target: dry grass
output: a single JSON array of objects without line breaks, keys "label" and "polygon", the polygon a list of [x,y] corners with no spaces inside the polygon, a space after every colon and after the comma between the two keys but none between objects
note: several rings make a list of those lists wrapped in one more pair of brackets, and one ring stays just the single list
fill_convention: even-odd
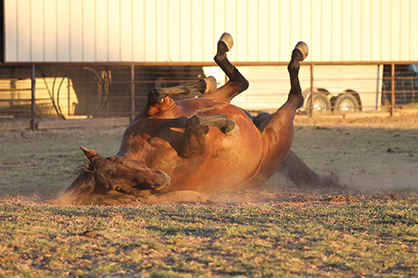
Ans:
[{"label": "dry grass", "polygon": [[[271,202],[262,204],[180,205],[129,207],[57,207],[10,199],[2,202],[0,211],[2,243],[0,250],[0,276],[47,277],[209,277],[242,276],[249,277],[272,277],[295,276],[333,277],[386,276],[409,277],[418,275],[416,256],[418,249],[418,212],[417,199],[409,198],[395,201],[390,199],[385,200],[335,203],[326,200],[311,202]],[[92,237],[83,236],[85,231],[96,231]]]},{"label": "dry grass", "polygon": [[[157,197],[149,196],[127,207],[95,207],[51,206],[41,201],[54,196],[69,186],[77,169],[85,160],[78,146],[91,148],[106,156],[116,153],[123,129],[51,131],[35,133],[25,131],[0,134],[0,237],[0,277],[223,277],[228,276],[263,277],[302,276],[323,277],[373,277],[413,277],[418,275],[417,251],[418,243],[417,169],[418,161],[417,117],[391,121],[375,119],[378,126],[373,126],[373,120],[346,121],[334,120],[312,122],[308,119],[298,119],[293,150],[310,166],[319,173],[335,172],[349,188],[343,191],[314,191],[294,188],[277,176],[270,180],[266,190],[260,191],[225,192],[221,194],[204,194],[188,192],[178,192]],[[82,234],[87,231],[92,231],[92,238]]]}]

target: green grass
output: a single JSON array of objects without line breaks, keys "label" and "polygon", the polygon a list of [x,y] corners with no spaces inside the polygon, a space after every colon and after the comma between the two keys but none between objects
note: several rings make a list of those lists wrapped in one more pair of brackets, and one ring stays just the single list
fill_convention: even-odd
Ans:
[{"label": "green grass", "polygon": [[[394,201],[347,203],[338,205],[327,203],[269,203],[258,205],[240,205],[200,206],[190,205],[131,207],[60,207],[43,205],[11,199],[3,202],[0,209],[0,233],[2,240],[0,247],[0,276],[49,277],[67,276],[76,277],[109,277],[113,275],[129,277],[181,277],[214,276],[278,277],[289,276],[333,277],[384,276],[410,277],[418,275],[418,206],[414,198]],[[97,229],[97,237],[89,238],[81,235],[83,231]]]}]

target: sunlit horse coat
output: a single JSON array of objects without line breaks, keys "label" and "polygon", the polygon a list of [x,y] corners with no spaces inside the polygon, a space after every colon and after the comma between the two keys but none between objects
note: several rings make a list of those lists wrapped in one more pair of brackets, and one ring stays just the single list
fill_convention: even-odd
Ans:
[{"label": "sunlit horse coat", "polygon": [[[229,103],[235,96],[248,88],[248,82],[228,60],[226,54],[233,45],[232,37],[225,32],[218,43],[217,53],[214,59],[230,79],[225,85],[216,90],[216,81],[212,76],[197,82],[169,88],[155,88],[149,92],[146,106],[129,125],[124,133],[119,151],[114,157],[102,157],[94,151],[82,148],[89,161],[89,165],[77,178],[64,194],[63,199],[70,203],[85,204],[105,202],[106,198],[121,198],[125,195],[138,195],[144,190],[164,191],[177,190],[192,190],[205,192],[254,187],[259,187],[281,166],[290,151],[294,133],[293,122],[296,110],[302,105],[303,99],[298,77],[300,62],[304,60],[308,53],[307,45],[302,42],[298,43],[292,53],[288,67],[291,87],[287,102],[273,114],[262,113],[255,118],[250,118],[246,112]],[[170,97],[177,94],[187,94],[198,91],[203,94],[198,98],[175,101]]]}]

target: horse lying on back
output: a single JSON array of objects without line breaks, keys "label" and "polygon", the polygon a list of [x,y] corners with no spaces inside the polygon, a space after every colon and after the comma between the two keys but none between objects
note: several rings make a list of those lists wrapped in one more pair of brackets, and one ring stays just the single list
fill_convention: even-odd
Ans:
[{"label": "horse lying on back", "polygon": [[[283,163],[289,154],[294,134],[293,122],[296,111],[304,103],[298,76],[300,64],[308,54],[308,46],[300,41],[292,52],[288,67],[291,88],[286,102],[273,114],[262,113],[251,120],[246,112],[230,103],[233,98],[248,88],[248,82],[229,61],[226,54],[233,46],[232,36],[224,32],[218,43],[215,61],[229,78],[228,82],[216,90],[216,81],[212,76],[197,82],[169,88],[155,88],[149,92],[145,108],[136,117],[124,132],[120,148],[116,155],[111,157],[101,157],[96,151],[81,148],[89,160],[89,164],[65,192],[61,199],[69,203],[78,204],[107,203],[106,200],[122,198],[128,195],[139,195],[145,190],[160,191],[191,190],[205,192],[211,192],[229,189],[256,188],[264,184]],[[198,98],[175,101],[170,97],[179,94],[188,94],[199,91],[202,95]]]}]

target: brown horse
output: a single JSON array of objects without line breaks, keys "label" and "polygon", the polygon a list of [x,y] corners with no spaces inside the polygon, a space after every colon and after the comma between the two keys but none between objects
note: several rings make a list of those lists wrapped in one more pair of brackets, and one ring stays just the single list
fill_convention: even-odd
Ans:
[{"label": "brown horse", "polygon": [[[103,203],[107,199],[117,199],[129,195],[140,195],[143,190],[159,191],[190,190],[205,192],[211,192],[229,189],[250,188],[259,187],[282,165],[289,153],[292,143],[294,133],[293,122],[296,110],[304,103],[298,76],[300,64],[307,56],[308,50],[306,43],[299,42],[293,50],[288,68],[291,88],[286,103],[273,114],[262,113],[254,118],[249,117],[248,113],[229,103],[235,96],[248,88],[248,82],[228,60],[226,54],[233,45],[232,37],[225,32],[218,42],[215,60],[229,78],[229,82],[216,90],[216,81],[212,76],[197,82],[169,88],[156,88],[149,91],[146,106],[129,125],[124,133],[119,151],[114,157],[102,157],[94,151],[82,148],[89,161],[88,166],[65,192],[63,198],[69,203],[80,204]],[[199,98],[174,101],[170,96],[178,94],[188,94],[197,91],[203,93]]]}]

